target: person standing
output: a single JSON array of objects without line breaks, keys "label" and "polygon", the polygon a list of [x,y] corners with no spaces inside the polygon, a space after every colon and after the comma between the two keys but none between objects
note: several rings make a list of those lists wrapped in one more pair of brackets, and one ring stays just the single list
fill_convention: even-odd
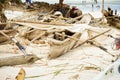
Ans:
[{"label": "person standing", "polygon": [[94,11],[94,5],[92,3],[92,11]]},{"label": "person standing", "polygon": [[117,15],[117,8],[115,11],[115,15]]},{"label": "person standing", "polygon": [[27,9],[31,8],[31,6],[32,0],[26,0],[25,4],[26,2],[26,7]]},{"label": "person standing", "polygon": [[69,13],[71,18],[74,18],[79,16],[82,15],[82,11],[80,10],[75,6],[73,6]]}]

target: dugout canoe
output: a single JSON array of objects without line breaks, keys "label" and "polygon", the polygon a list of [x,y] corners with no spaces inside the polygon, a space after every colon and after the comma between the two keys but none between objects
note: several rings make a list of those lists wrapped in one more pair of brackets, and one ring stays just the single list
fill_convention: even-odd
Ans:
[{"label": "dugout canoe", "polygon": [[[56,36],[56,33],[55,33],[53,38],[48,38],[48,42],[50,46],[50,52],[49,52],[47,57],[48,59],[52,59],[60,56],[64,54],[74,48],[74,47],[77,43],[78,41],[72,38],[76,38],[79,39],[81,35],[81,33],[79,32],[72,32],[68,30],[63,30],[65,31],[59,32]],[[59,34],[61,35],[58,35]]]}]

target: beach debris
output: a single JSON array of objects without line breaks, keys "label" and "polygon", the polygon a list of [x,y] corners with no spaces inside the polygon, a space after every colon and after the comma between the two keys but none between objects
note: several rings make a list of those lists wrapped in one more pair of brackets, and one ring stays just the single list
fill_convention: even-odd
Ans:
[{"label": "beach debris", "polygon": [[79,24],[77,23],[82,24],[88,24],[92,21],[90,20],[94,20],[94,18],[91,14],[87,13],[89,14],[83,14],[83,16],[80,21],[79,19],[76,23]]},{"label": "beach debris", "polygon": [[24,69],[22,68],[21,68],[17,76],[16,75],[16,80],[24,80],[26,75],[26,73]]},{"label": "beach debris", "polygon": [[110,31],[112,29],[109,29],[99,34],[88,39],[81,43],[80,43],[74,47],[82,46],[80,45],[82,45],[89,41],[94,39]]},{"label": "beach debris", "polygon": [[20,55],[14,56],[4,57],[0,58],[0,64],[1,62],[0,67],[4,66],[8,66],[19,65],[24,64],[33,63],[38,60],[41,59],[36,56],[37,55],[32,54],[29,54],[25,55]]},{"label": "beach debris", "polygon": [[31,42],[33,42],[38,39],[44,35],[45,35],[45,32],[43,32],[43,33],[32,39]]},{"label": "beach debris", "polygon": [[95,44],[93,41],[88,41],[87,43],[89,43],[94,46],[99,48],[107,53],[113,57],[114,57],[116,56],[111,53],[109,52],[108,51],[105,47]]},{"label": "beach debris", "polygon": [[71,76],[67,79],[70,80],[79,80],[80,76],[79,74],[76,74]]},{"label": "beach debris", "polygon": [[[52,59],[57,57],[63,54],[64,54],[70,50],[75,46],[78,41],[72,39],[70,39],[74,37],[75,38],[80,38],[81,34],[80,32],[76,32],[74,33],[70,31],[66,30],[64,31],[65,33],[66,34],[62,33],[60,34],[62,35],[56,34],[58,35],[54,35],[54,38],[48,38],[48,42],[50,46],[50,52],[48,54],[48,59]],[[65,36],[68,35],[69,35],[69,37]],[[62,39],[60,38],[64,38],[64,40]],[[55,39],[56,38],[58,39]]]},{"label": "beach debris", "polygon": [[13,37],[11,37],[3,32],[4,31],[0,31],[0,33],[10,40],[11,40],[15,43],[19,50],[23,52],[25,56],[27,53],[25,52],[25,48]]},{"label": "beach debris", "polygon": [[0,5],[0,23],[6,23],[7,19],[4,13],[4,6],[1,2]]},{"label": "beach debris", "polygon": [[25,38],[34,43],[41,43],[42,42],[43,44],[44,38],[48,37],[47,36],[47,32],[44,30],[35,29],[31,30],[25,33],[24,38]]},{"label": "beach debris", "polygon": [[77,17],[69,19],[66,21],[67,23],[71,24],[75,23],[80,24],[89,24],[91,20],[94,20],[94,18],[91,14],[87,13],[89,14],[83,14]]},{"label": "beach debris", "polygon": [[108,35],[108,37],[110,37],[114,39],[114,42],[112,48],[113,49],[119,50],[120,48],[120,38],[116,38],[111,35]]},{"label": "beach debris", "polygon": [[[15,36],[18,31],[16,30],[1,30],[0,33],[0,43],[2,43],[10,40],[10,39],[8,36],[13,36]],[[4,36],[4,34],[9,35],[7,36]]]}]

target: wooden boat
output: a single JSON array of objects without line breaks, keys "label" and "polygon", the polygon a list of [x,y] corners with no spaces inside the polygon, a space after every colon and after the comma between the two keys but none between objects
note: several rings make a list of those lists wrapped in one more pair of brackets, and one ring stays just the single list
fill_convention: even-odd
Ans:
[{"label": "wooden boat", "polygon": [[109,16],[107,17],[106,17],[108,24],[118,28],[120,28],[120,18],[116,16]]},{"label": "wooden boat", "polygon": [[57,36],[55,32],[55,34],[53,38],[48,38],[48,42],[50,46],[50,51],[48,55],[48,59],[52,59],[57,57],[63,54],[64,54],[70,50],[77,44],[78,40],[72,39],[75,38],[79,39],[81,35],[81,33],[77,32],[72,32],[68,30],[64,30],[66,31],[59,32]]},{"label": "wooden boat", "polygon": [[9,39],[2,34],[1,31],[8,35],[9,36],[13,36],[14,38],[15,34],[16,36],[17,30],[1,30],[0,33],[0,43],[2,43],[9,40]]}]

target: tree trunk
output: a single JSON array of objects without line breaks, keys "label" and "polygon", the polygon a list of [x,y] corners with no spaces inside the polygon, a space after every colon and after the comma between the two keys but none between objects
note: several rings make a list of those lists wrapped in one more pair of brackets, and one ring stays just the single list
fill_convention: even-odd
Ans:
[{"label": "tree trunk", "polygon": [[104,0],[102,0],[102,13],[104,13]]}]

